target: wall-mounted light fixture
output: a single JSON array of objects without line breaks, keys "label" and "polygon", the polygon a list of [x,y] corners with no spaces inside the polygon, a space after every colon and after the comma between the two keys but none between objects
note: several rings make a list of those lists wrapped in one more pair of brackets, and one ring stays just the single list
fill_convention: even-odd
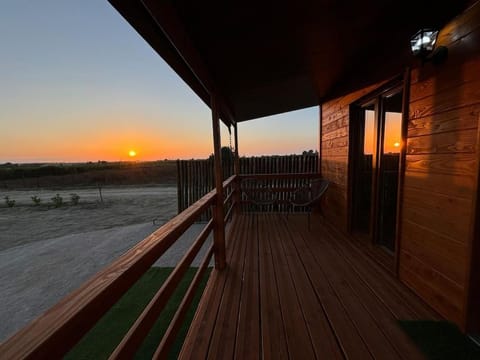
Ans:
[{"label": "wall-mounted light fixture", "polygon": [[448,53],[448,49],[444,46],[439,46],[435,48],[435,43],[436,43],[439,31],[432,29],[420,29],[416,34],[412,36],[410,41],[411,45],[412,54],[418,57],[422,60],[422,64],[428,61],[432,61],[434,64],[439,64],[445,61],[447,57]]}]

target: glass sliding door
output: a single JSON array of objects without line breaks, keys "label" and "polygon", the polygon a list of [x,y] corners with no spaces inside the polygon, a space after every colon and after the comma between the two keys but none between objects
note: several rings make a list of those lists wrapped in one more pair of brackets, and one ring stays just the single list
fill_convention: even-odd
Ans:
[{"label": "glass sliding door", "polygon": [[353,192],[354,196],[353,207],[353,217],[352,228],[359,233],[370,235],[372,230],[371,224],[372,218],[372,209],[373,194],[372,189],[373,185],[376,154],[375,150],[377,146],[375,133],[376,103],[372,103],[356,108],[357,116],[355,128],[356,137],[352,143],[354,147],[354,165],[355,179],[353,183]]},{"label": "glass sliding door", "polygon": [[397,214],[397,200],[401,143],[402,115],[402,108],[403,96],[401,87],[372,98],[367,102],[352,107],[351,118],[351,147],[350,159],[352,163],[351,172],[352,179],[351,186],[351,228],[352,232],[365,236],[375,243],[391,251],[395,251],[396,224]]},{"label": "glass sliding door", "polygon": [[395,251],[396,220],[397,216],[397,200],[401,144],[402,114],[402,92],[398,92],[382,97],[381,115],[380,124],[382,127],[379,138],[381,146],[380,147],[378,174],[378,180],[377,229],[376,240],[378,244],[384,246],[391,251]]}]

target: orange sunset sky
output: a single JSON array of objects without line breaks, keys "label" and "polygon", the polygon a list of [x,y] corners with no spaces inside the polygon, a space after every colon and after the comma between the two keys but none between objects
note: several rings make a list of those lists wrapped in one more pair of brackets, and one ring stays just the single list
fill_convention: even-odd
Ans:
[{"label": "orange sunset sky", "polygon": [[[210,111],[183,82],[106,1],[90,0],[75,2],[60,0],[39,1],[17,0],[4,3],[0,15],[0,42],[2,46],[0,61],[0,135],[0,162],[61,162],[130,160],[129,151],[136,151],[135,160],[148,160],[207,157],[213,152]],[[240,155],[290,154],[318,148],[318,107],[239,124]],[[228,130],[222,125],[222,145],[229,145]]]}]

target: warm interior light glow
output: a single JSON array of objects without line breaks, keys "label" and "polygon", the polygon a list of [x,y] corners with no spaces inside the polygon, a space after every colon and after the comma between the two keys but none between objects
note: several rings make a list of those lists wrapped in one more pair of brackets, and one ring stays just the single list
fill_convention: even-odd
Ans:
[{"label": "warm interior light glow", "polygon": [[400,143],[398,142],[396,142],[392,145],[395,147],[400,147]]},{"label": "warm interior light glow", "polygon": [[130,150],[128,154],[129,154],[130,157],[135,157],[137,154],[135,150]]}]

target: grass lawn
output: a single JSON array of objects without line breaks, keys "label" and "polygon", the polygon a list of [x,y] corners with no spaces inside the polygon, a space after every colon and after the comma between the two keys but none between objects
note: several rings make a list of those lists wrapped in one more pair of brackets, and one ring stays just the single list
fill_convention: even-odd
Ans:
[{"label": "grass lawn", "polygon": [[[154,267],[147,271],[144,275],[100,320],[64,358],[69,359],[107,359],[145,307],[161,286],[174,268],[158,268]],[[189,268],[183,279],[149,334],[138,351],[135,358],[140,359],[150,359],[159,343],[186,291],[198,268]],[[182,345],[201,295],[210,271],[208,269],[200,284],[192,304],[186,316],[184,323],[170,352],[169,358],[176,359]]]},{"label": "grass lawn", "polygon": [[426,356],[430,360],[475,360],[480,359],[480,348],[460,331],[454,324],[444,321],[400,321],[400,326],[410,337]]}]

